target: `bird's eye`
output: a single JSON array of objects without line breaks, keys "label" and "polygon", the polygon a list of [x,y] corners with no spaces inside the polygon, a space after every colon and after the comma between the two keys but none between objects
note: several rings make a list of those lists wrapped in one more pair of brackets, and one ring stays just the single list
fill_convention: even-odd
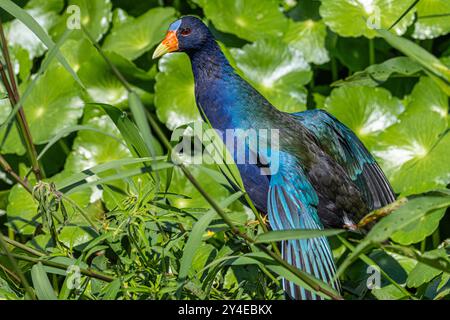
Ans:
[{"label": "bird's eye", "polygon": [[180,32],[182,36],[187,36],[191,33],[191,29],[189,28],[183,28]]}]

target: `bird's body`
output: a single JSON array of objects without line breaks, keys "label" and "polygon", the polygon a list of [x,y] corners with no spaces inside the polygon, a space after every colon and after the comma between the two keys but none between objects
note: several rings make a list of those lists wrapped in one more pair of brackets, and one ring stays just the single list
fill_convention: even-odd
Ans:
[{"label": "bird's body", "polygon": [[[195,81],[195,94],[197,104],[203,117],[207,119],[214,128],[223,132],[230,129],[252,130],[256,132],[276,129],[279,135],[279,143],[276,149],[278,164],[276,170],[272,170],[269,175],[262,175],[259,163],[237,163],[246,191],[259,210],[268,214],[271,228],[275,230],[296,229],[312,229],[352,227],[363,215],[394,200],[393,192],[387,180],[373,158],[354,134],[340,122],[324,111],[314,110],[293,114],[282,112],[275,108],[255,89],[237,74],[224,55],[209,31],[197,18],[185,17],[177,27],[198,30],[198,43],[188,43],[183,50],[183,42],[178,51],[185,51],[190,58]],[[282,241],[282,256],[290,263],[328,283],[337,289],[339,285],[333,280],[335,269],[330,247],[325,236],[313,239]],[[317,295],[284,280],[285,290],[291,298],[316,299]],[[189,41],[187,36],[182,41]]]}]

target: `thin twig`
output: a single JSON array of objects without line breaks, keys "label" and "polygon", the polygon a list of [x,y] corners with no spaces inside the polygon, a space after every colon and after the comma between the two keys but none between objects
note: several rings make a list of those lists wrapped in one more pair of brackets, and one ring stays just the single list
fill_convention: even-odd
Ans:
[{"label": "thin twig", "polygon": [[[0,69],[2,81],[8,93],[9,99],[13,108],[20,101],[20,97],[13,70],[6,37],[4,31],[1,19],[0,20],[0,36],[2,53],[5,60],[9,76],[9,80],[2,64],[0,62]],[[28,123],[22,106],[20,106],[16,118],[19,125],[21,136],[23,140],[32,165],[33,170],[38,181],[42,179],[42,171],[38,160],[37,159],[37,153],[33,141]]]},{"label": "thin twig", "polygon": [[7,244],[4,240],[3,234],[0,231],[0,245],[2,249],[3,252],[0,252],[0,254],[2,254],[8,257],[13,268],[16,272],[27,294],[31,299],[35,300],[37,298],[36,297],[27,280],[23,273],[19,267],[16,260],[14,256],[9,250]]},{"label": "thin twig", "polygon": [[6,160],[1,154],[0,156],[0,165],[7,174],[8,174],[21,185],[31,194],[32,194],[32,189],[28,183],[28,182],[22,179],[12,168]]},{"label": "thin twig", "polygon": [[400,207],[407,202],[407,198],[400,198],[398,199],[392,203],[379,209],[373,211],[363,217],[357,225],[357,228],[363,228],[369,224],[383,217],[388,215],[399,208]]},{"label": "thin twig", "polygon": [[45,255],[45,253],[38,251],[14,240],[7,237],[2,238],[5,242],[18,248],[29,253],[39,257],[44,257]]},{"label": "thin twig", "polygon": [[[64,264],[59,263],[41,258],[35,258],[23,255],[15,254],[10,253],[11,257],[18,260],[26,261],[34,263],[38,263],[40,262],[44,265],[55,268],[63,270],[67,270],[68,266]],[[98,279],[107,282],[111,282],[116,279],[111,276],[99,273],[89,268],[85,269],[86,268],[80,268],[80,273],[84,275],[89,277]],[[0,255],[8,255],[5,253],[0,251]]]}]

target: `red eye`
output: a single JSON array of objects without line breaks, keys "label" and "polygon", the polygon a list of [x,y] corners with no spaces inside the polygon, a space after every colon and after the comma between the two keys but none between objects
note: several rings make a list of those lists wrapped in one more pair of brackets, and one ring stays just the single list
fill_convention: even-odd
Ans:
[{"label": "red eye", "polygon": [[180,32],[182,36],[187,36],[191,33],[191,29],[189,28],[183,28]]}]

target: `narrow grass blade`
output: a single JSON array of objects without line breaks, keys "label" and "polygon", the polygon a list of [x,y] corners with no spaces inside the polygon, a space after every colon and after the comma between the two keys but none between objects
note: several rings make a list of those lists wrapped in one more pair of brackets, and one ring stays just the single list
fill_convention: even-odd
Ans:
[{"label": "narrow grass blade", "polygon": [[31,270],[31,274],[33,285],[36,291],[36,294],[39,300],[58,300],[58,299],[53,289],[45,271],[43,267],[42,263],[39,262],[33,266]]},{"label": "narrow grass blade", "polygon": [[396,35],[388,31],[384,30],[377,30],[378,34],[386,40],[390,45],[403,53],[412,59],[417,62],[426,70],[433,75],[442,81],[437,83],[442,87],[442,85],[445,85],[444,90],[446,93],[450,93],[450,69],[445,66],[440,60],[430,53],[418,45],[411,41],[405,38]]},{"label": "narrow grass blade", "polygon": [[265,233],[261,234],[255,239],[255,243],[267,243],[281,241],[286,240],[303,239],[307,239],[319,237],[324,236],[332,236],[346,232],[346,230],[336,229],[312,230],[299,229],[293,230],[286,230],[272,231]]},{"label": "narrow grass blade", "polygon": [[[193,259],[197,250],[201,244],[202,238],[204,234],[206,229],[211,222],[216,216],[217,214],[215,210],[211,209],[198,220],[195,224],[186,243],[183,254],[180,264],[180,269],[178,277],[179,282],[183,282],[186,278],[191,267]],[[244,192],[237,192],[226,199],[219,204],[223,208],[227,207],[242,196]]]},{"label": "narrow grass blade", "polygon": [[124,144],[122,140],[118,138],[114,135],[110,134],[99,129],[98,128],[81,125],[76,125],[62,130],[53,137],[39,154],[38,156],[38,160],[40,160],[51,147],[55,144],[62,138],[74,132],[81,131],[91,131],[99,133],[114,139],[115,140],[122,144]]}]

